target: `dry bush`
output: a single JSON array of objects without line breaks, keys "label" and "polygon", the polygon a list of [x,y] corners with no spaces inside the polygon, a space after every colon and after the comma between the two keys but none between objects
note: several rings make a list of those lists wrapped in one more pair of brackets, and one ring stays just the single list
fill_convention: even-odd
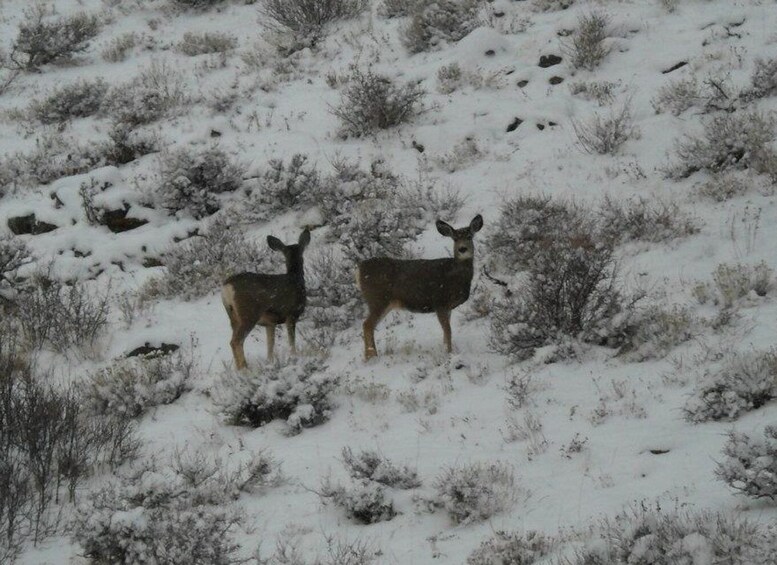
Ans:
[{"label": "dry bush", "polygon": [[344,137],[360,137],[397,126],[409,121],[422,111],[425,92],[414,82],[399,87],[388,77],[374,73],[369,70],[365,72],[355,69],[349,77],[339,105],[330,111],[341,120],[342,124],[339,134]]},{"label": "dry bush", "polygon": [[77,118],[92,116],[100,111],[103,100],[109,88],[107,83],[102,79],[91,81],[82,79],[70,84],[56,88],[42,100],[33,101],[29,108],[30,115],[39,122],[45,124],[59,124]]},{"label": "dry bush", "polygon": [[588,100],[596,101],[599,106],[607,106],[614,100],[617,84],[612,82],[604,81],[578,81],[570,84],[570,93]]},{"label": "dry bush", "polygon": [[387,498],[385,487],[374,483],[359,483],[350,487],[332,484],[329,480],[325,480],[321,487],[320,494],[323,500],[330,500],[343,509],[348,517],[361,524],[372,524],[390,520],[397,515],[392,499]]},{"label": "dry bush", "polygon": [[128,56],[130,51],[135,48],[137,41],[137,35],[133,32],[127,32],[117,37],[113,38],[101,53],[102,58],[108,62],[115,63],[124,61]]},{"label": "dry bush", "polygon": [[17,272],[20,267],[32,260],[30,252],[23,240],[17,237],[6,235],[0,235],[0,301],[2,300],[3,292],[10,289],[14,289],[19,282]]},{"label": "dry bush", "polygon": [[538,563],[551,554],[555,544],[554,540],[540,533],[532,531],[525,533],[497,531],[493,536],[482,542],[479,548],[470,554],[466,561],[467,565],[530,565]]},{"label": "dry bush", "polygon": [[423,0],[415,5],[411,15],[411,22],[403,29],[402,40],[406,48],[412,53],[418,53],[438,49],[446,43],[455,43],[462,39],[480,25],[479,13],[482,4],[480,0],[439,0],[435,1]]},{"label": "dry bush", "polygon": [[342,451],[343,464],[352,478],[361,481],[372,481],[390,487],[404,489],[410,489],[419,487],[421,483],[416,470],[406,466],[398,467],[387,458],[376,451],[368,450],[363,450],[356,454],[346,446]]},{"label": "dry bush", "polygon": [[623,330],[626,335],[620,353],[626,353],[631,360],[641,361],[665,357],[675,347],[692,339],[694,335],[696,321],[688,309],[676,306],[670,309],[661,308],[657,306],[652,306],[632,315],[628,327]]},{"label": "dry bush", "polygon": [[125,124],[132,127],[151,123],[170,115],[184,104],[186,97],[181,73],[165,62],[155,61],[136,77],[123,85],[116,86],[109,90],[105,100],[104,111],[115,122]]},{"label": "dry bush", "polygon": [[196,56],[206,54],[225,53],[234,49],[237,45],[237,39],[233,36],[223,33],[206,32],[200,33],[188,32],[184,34],[183,38],[177,45],[177,49],[182,53],[188,56]]},{"label": "dry bush", "polygon": [[752,437],[746,434],[733,431],[729,432],[728,439],[723,450],[726,459],[718,463],[715,472],[717,478],[723,481],[736,490],[753,498],[764,498],[777,499],[777,426],[766,426],[763,432],[763,437]]},{"label": "dry bush", "polygon": [[206,9],[214,7],[219,5],[224,4],[225,0],[171,0],[172,3],[181,7],[188,8],[202,9]]},{"label": "dry bush", "polygon": [[606,114],[596,113],[593,118],[585,122],[573,121],[573,128],[579,144],[584,151],[588,153],[603,155],[607,154],[612,155],[616,154],[624,143],[638,134],[631,112],[630,102],[626,102],[620,109],[612,109]]},{"label": "dry bush", "polygon": [[383,0],[378,7],[378,14],[383,17],[388,18],[393,18],[404,17],[412,14],[416,7],[422,0]]},{"label": "dry bush", "polygon": [[494,515],[512,508],[518,497],[518,491],[512,467],[501,463],[492,463],[488,464],[473,464],[457,467],[449,467],[438,476],[435,482],[436,495],[433,502],[445,509],[456,524],[466,524],[489,519]]},{"label": "dry bush", "polygon": [[544,12],[566,10],[575,3],[575,0],[532,0],[532,8],[537,11]]},{"label": "dry bush", "polygon": [[675,80],[668,83],[660,88],[657,95],[650,101],[656,113],[668,112],[676,116],[680,115],[697,104],[701,99],[701,93],[699,84],[695,77],[688,77]]},{"label": "dry bush", "polygon": [[750,87],[743,92],[743,98],[748,101],[777,95],[777,58],[765,59],[758,58],[755,63],[755,67],[752,74]]},{"label": "dry bush", "polygon": [[652,202],[642,197],[619,201],[608,195],[602,201],[596,210],[598,228],[598,236],[606,241],[621,243],[637,241],[662,242],[689,236],[698,232],[697,224],[676,204],[658,201]]},{"label": "dry bush", "polygon": [[740,171],[728,171],[723,173],[711,175],[707,180],[701,183],[696,187],[700,195],[711,200],[718,202],[723,202],[744,194],[748,191],[753,181],[752,177],[747,176]]},{"label": "dry bush", "polygon": [[291,35],[298,46],[313,46],[324,37],[327,25],[337,21],[356,17],[367,7],[365,0],[262,0],[260,7],[261,14],[265,18],[264,23],[271,29],[281,33]]},{"label": "dry bush", "polygon": [[605,46],[604,42],[607,38],[607,33],[611,18],[607,14],[600,12],[592,12],[588,14],[581,14],[578,19],[577,28],[570,43],[564,45],[564,50],[574,68],[592,70],[599,66],[609,52],[609,48]]},{"label": "dry bush", "polygon": [[774,272],[764,261],[752,266],[737,264],[720,264],[713,273],[711,283],[703,283],[696,286],[693,292],[700,303],[710,302],[725,309],[731,308],[752,294],[761,297],[765,296],[775,288]]}]

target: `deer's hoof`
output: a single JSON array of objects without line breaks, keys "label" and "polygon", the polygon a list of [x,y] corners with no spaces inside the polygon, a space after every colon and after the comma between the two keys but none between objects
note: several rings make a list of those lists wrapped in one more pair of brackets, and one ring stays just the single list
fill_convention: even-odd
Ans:
[{"label": "deer's hoof", "polygon": [[370,348],[365,351],[365,361],[369,361],[372,359],[377,357],[377,351],[374,349]]}]

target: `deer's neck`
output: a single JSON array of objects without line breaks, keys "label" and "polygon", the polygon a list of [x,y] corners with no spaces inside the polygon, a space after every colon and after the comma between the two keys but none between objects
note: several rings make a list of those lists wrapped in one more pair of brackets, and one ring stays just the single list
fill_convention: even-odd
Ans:
[{"label": "deer's neck", "polygon": [[292,279],[300,286],[304,288],[305,284],[304,273],[304,267],[302,261],[293,263],[287,265],[287,275]]}]

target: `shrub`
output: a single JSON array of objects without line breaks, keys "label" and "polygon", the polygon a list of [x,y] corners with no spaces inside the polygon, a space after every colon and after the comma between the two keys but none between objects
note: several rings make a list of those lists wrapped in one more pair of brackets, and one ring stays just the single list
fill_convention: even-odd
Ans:
[{"label": "shrub", "polygon": [[172,0],[173,3],[186,8],[206,9],[224,3],[224,0]]},{"label": "shrub", "polygon": [[777,351],[762,352],[736,355],[727,359],[719,369],[706,378],[686,404],[684,410],[686,420],[697,423],[713,420],[735,420],[742,414],[756,409],[777,397]]},{"label": "shrub", "polygon": [[65,122],[74,118],[87,117],[95,114],[99,111],[108,87],[107,83],[100,78],[94,81],[79,80],[71,84],[57,88],[43,100],[34,101],[30,107],[30,114],[42,124],[53,124]]},{"label": "shrub", "polygon": [[13,43],[8,58],[13,66],[26,70],[35,70],[44,65],[57,62],[85,50],[89,42],[100,32],[100,25],[97,17],[80,12],[70,16],[50,20],[45,5],[39,4],[25,12],[25,20],[20,24],[16,38]]},{"label": "shrub", "polygon": [[777,95],[777,58],[765,59],[758,58],[755,62],[755,67],[752,74],[750,88],[743,91],[743,97],[747,100],[752,100]]},{"label": "shrub", "polygon": [[391,520],[397,513],[391,500],[386,497],[385,488],[374,483],[360,484],[350,488],[346,488],[342,486],[333,486],[327,480],[322,487],[321,494],[323,498],[332,500],[335,504],[344,509],[348,517],[362,524],[371,524]]},{"label": "shrub", "polygon": [[532,531],[524,533],[497,531],[494,536],[482,542],[479,548],[469,555],[466,565],[532,565],[539,562],[550,554],[554,545],[554,541],[540,533]]},{"label": "shrub", "polygon": [[340,105],[330,111],[342,121],[340,135],[344,137],[360,137],[397,126],[409,121],[421,111],[424,92],[417,84],[410,83],[400,87],[394,84],[388,77],[368,71],[362,72],[357,69],[353,71],[343,92]]},{"label": "shrub", "polygon": [[310,162],[308,156],[303,154],[295,154],[286,162],[281,159],[271,159],[268,164],[268,168],[260,174],[258,185],[252,191],[246,204],[240,204],[245,209],[242,213],[246,218],[256,221],[266,221],[277,215],[285,213],[291,210],[299,210],[306,206],[312,205],[320,200],[322,189],[322,180],[314,164]]},{"label": "shrub", "polygon": [[202,149],[183,148],[164,154],[161,159],[161,182],[157,191],[164,207],[173,212],[185,211],[198,219],[214,214],[221,206],[218,195],[237,190],[242,184],[244,167],[216,146]]},{"label": "shrub", "polygon": [[99,151],[103,156],[106,165],[117,166],[127,164],[141,157],[159,151],[159,141],[153,133],[145,133],[126,124],[120,123],[115,123],[109,133],[109,140],[100,147]]},{"label": "shrub", "polygon": [[457,62],[453,62],[438,69],[437,75],[438,91],[442,94],[451,94],[460,88],[464,79],[462,70],[460,66]]},{"label": "shrub", "polygon": [[314,46],[324,35],[326,26],[336,21],[356,17],[364,10],[367,4],[364,0],[263,0],[260,9],[269,28],[282,33],[291,34],[296,42],[303,46]]},{"label": "shrub", "polygon": [[586,122],[573,121],[573,128],[580,146],[585,152],[595,154],[616,154],[624,143],[637,135],[638,131],[634,125],[629,101],[619,109],[611,110],[607,115],[596,113],[593,118]]},{"label": "shrub", "polygon": [[618,201],[606,195],[596,211],[599,227],[599,236],[613,243],[623,243],[631,241],[638,241],[661,242],[683,237],[696,233],[698,229],[689,216],[674,203],[658,202],[652,203],[643,197]]},{"label": "shrub", "polygon": [[132,32],[128,32],[114,38],[109,42],[108,46],[104,48],[101,54],[103,59],[108,62],[115,63],[123,61],[127,58],[129,51],[135,48],[137,42],[137,38],[136,34]]},{"label": "shrub", "polygon": [[702,303],[710,300],[715,304],[727,309],[732,307],[743,299],[753,294],[762,297],[767,295],[774,287],[774,271],[763,261],[752,267],[739,264],[720,264],[713,273],[713,279],[712,283],[701,284],[694,289],[697,299]]},{"label": "shrub", "polygon": [[204,233],[179,243],[163,256],[166,270],[162,278],[150,281],[143,291],[145,298],[177,298],[185,300],[192,300],[208,294],[220,288],[226,278],[231,275],[246,271],[266,272],[271,266],[269,253],[252,242],[226,218],[217,218]]},{"label": "shrub", "polygon": [[155,563],[161,565],[170,565],[182,563],[224,565],[243,562],[234,535],[243,525],[243,516],[238,510],[228,505],[235,497],[232,483],[213,470],[200,466],[196,474],[187,476],[179,469],[173,467],[163,471],[148,466],[121,474],[91,494],[88,501],[79,507],[73,521],[72,537],[82,547],[85,556],[95,563]]},{"label": "shrub", "polygon": [[610,50],[603,44],[607,37],[607,30],[610,24],[610,18],[606,13],[594,12],[588,14],[580,14],[577,27],[570,44],[565,46],[565,50],[573,66],[578,69],[594,70],[608,54]]},{"label": "shrub", "polygon": [[26,341],[34,349],[40,349],[46,346],[63,355],[73,353],[75,349],[83,353],[92,353],[92,349],[102,336],[107,323],[110,310],[110,292],[99,292],[89,289],[86,283],[78,282],[68,285],[58,280],[50,278],[45,274],[39,272],[19,293],[15,301],[14,312]]},{"label": "shrub", "polygon": [[227,34],[219,33],[200,33],[186,32],[176,47],[179,51],[188,56],[196,56],[204,54],[225,53],[233,49],[237,46],[237,39]]},{"label": "shrub", "polygon": [[570,92],[585,99],[596,101],[599,106],[604,106],[608,105],[613,101],[615,94],[615,90],[618,85],[616,83],[605,81],[578,81],[570,84]]},{"label": "shrub", "polygon": [[490,464],[473,464],[461,467],[452,467],[445,470],[435,481],[436,496],[435,502],[446,510],[453,521],[457,524],[464,524],[487,519],[500,512],[509,510],[516,501],[518,493],[512,469],[507,465],[499,463]]},{"label": "shrub", "polygon": [[694,106],[700,101],[701,97],[700,87],[695,77],[688,77],[672,81],[660,88],[656,96],[652,99],[651,103],[656,113],[669,112],[677,117]]},{"label": "shrub", "polygon": [[407,16],[413,13],[414,10],[421,0],[383,0],[378,8],[378,14],[383,17],[388,18],[395,18]]},{"label": "shrub", "polygon": [[170,404],[191,389],[190,379],[194,368],[194,360],[186,357],[177,352],[170,355],[153,355],[123,360],[95,372],[83,386],[83,397],[88,408],[95,414],[118,414],[131,418],[140,416],[151,407]]},{"label": "shrub", "polygon": [[654,306],[646,309],[642,312],[632,317],[631,325],[625,331],[628,336],[621,351],[627,353],[630,358],[640,361],[664,357],[675,347],[693,338],[694,323],[695,321],[688,309],[676,306],[671,309],[664,309]]},{"label": "shrub", "polygon": [[764,429],[763,437],[752,438],[746,434],[733,431],[729,433],[727,442],[724,447],[723,452],[726,457],[724,461],[718,463],[715,473],[718,478],[742,493],[754,498],[777,498],[777,426],[768,426]]},{"label": "shrub", "polygon": [[181,73],[171,67],[165,62],[154,61],[151,65],[128,83],[111,88],[105,97],[105,112],[117,122],[133,127],[151,123],[169,115],[186,101]]},{"label": "shrub", "polygon": [[363,481],[372,481],[386,486],[404,489],[418,488],[422,482],[418,479],[417,471],[406,466],[398,467],[385,457],[375,451],[363,450],[356,455],[347,447],[342,450],[343,463],[352,478]]},{"label": "shrub", "polygon": [[332,407],[331,396],[338,383],[338,379],[325,373],[325,367],[313,360],[292,363],[285,366],[261,367],[250,372],[227,376],[222,384],[227,388],[217,401],[229,424],[256,427],[260,427],[276,419],[285,420],[287,432],[291,434],[299,433],[302,429],[322,424],[330,418]]},{"label": "shrub", "polygon": [[414,8],[409,25],[404,29],[402,39],[405,46],[411,53],[416,53],[433,50],[441,47],[444,42],[455,43],[462,39],[480,25],[479,14],[481,4],[480,0],[438,0],[433,2],[425,1],[419,2]]},{"label": "shrub", "polygon": [[2,292],[9,287],[14,288],[17,282],[16,275],[18,269],[32,259],[29,251],[25,243],[20,239],[12,236],[0,235],[0,299],[2,299]]},{"label": "shrub", "polygon": [[704,131],[700,137],[687,136],[676,143],[676,149],[678,161],[667,170],[670,175],[679,178],[685,178],[698,171],[707,171],[715,173],[735,169],[751,169],[759,173],[774,174],[773,164],[777,158],[772,145],[776,137],[773,117],[755,112],[739,112],[714,115],[704,124]]},{"label": "shrub", "polygon": [[535,10],[543,12],[565,10],[574,4],[575,0],[533,0],[532,6]]},{"label": "shrub", "polygon": [[738,196],[745,194],[752,183],[752,178],[749,178],[740,171],[728,171],[723,173],[711,175],[709,179],[697,185],[698,193],[702,196],[717,202],[724,202]]},{"label": "shrub", "polygon": [[710,563],[728,563],[741,565],[768,561],[767,557],[774,548],[767,529],[733,515],[720,513],[667,511],[645,508],[644,503],[641,508],[636,506],[618,515],[614,520],[603,520],[586,548],[578,553],[570,563],[574,565],[585,565],[609,563],[691,563],[695,561]]}]

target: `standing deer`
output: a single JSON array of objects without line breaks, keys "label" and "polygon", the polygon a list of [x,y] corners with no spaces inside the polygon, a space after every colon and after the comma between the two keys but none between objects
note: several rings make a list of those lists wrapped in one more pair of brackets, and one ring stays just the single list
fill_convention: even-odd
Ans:
[{"label": "standing deer", "polygon": [[363,324],[363,332],[366,360],[377,356],[374,334],[377,324],[392,309],[401,309],[416,313],[436,313],[443,330],[445,348],[449,354],[452,350],[450,318],[452,310],[468,300],[474,269],[473,265],[474,249],[473,237],[483,226],[482,215],[476,215],[467,228],[455,229],[445,222],[437,219],[436,225],[438,232],[454,241],[454,258],[403,260],[384,257],[372,258],[358,263],[357,281],[370,312]]},{"label": "standing deer", "polygon": [[285,245],[278,239],[272,236],[267,237],[268,246],[273,250],[284,253],[287,271],[285,274],[260,274],[247,272],[231,276],[224,283],[222,289],[222,300],[230,320],[232,335],[230,343],[237,370],[247,368],[244,350],[244,342],[249,333],[258,324],[266,327],[267,339],[267,359],[272,362],[274,355],[275,329],[277,324],[285,323],[292,354],[297,355],[295,339],[297,321],[305,309],[306,301],[306,291],[303,264],[303,253],[310,241],[310,233],[306,228],[301,234],[297,244]]}]

